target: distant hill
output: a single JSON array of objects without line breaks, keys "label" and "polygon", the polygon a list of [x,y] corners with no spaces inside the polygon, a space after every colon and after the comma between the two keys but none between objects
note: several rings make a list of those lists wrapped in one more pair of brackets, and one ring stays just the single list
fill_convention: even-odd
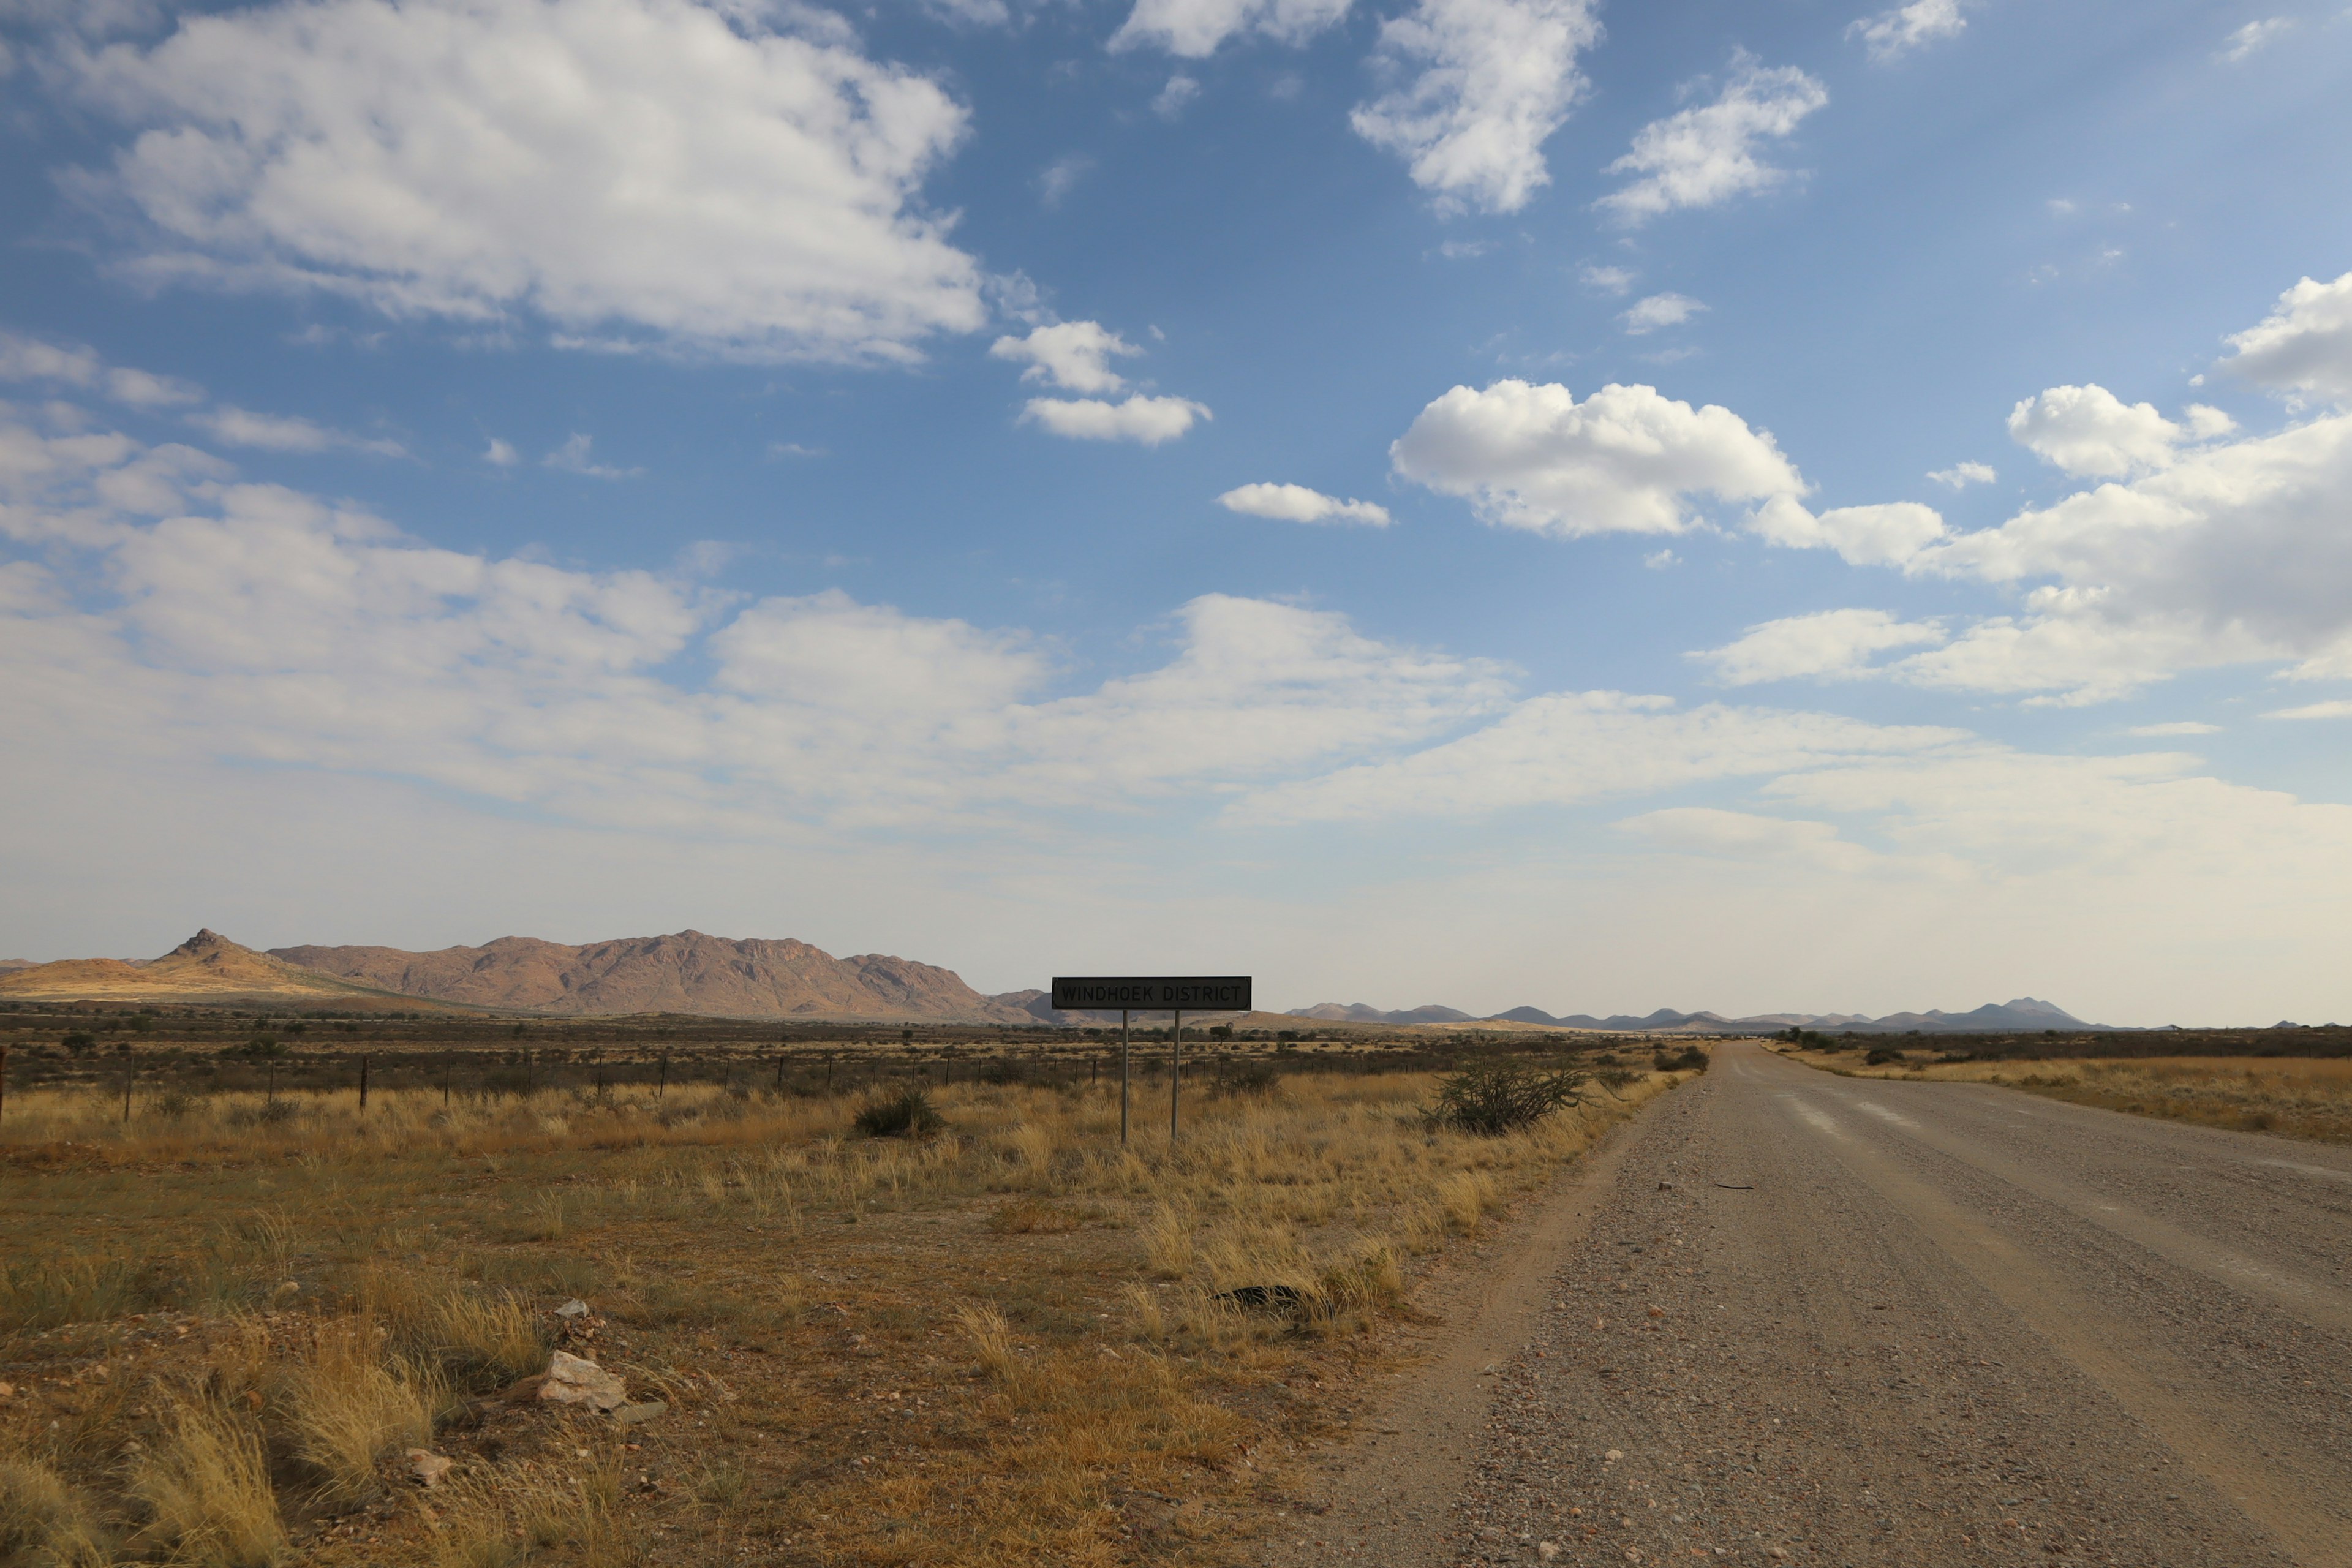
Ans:
[{"label": "distant hill", "polygon": [[727,939],[688,931],[670,935],[618,939],[575,946],[521,937],[504,937],[479,947],[459,946],[423,952],[373,946],[302,946],[270,950],[273,958],[389,992],[478,1005],[575,1016],[664,1012],[729,1017],[1032,1024],[1034,1016],[976,993],[951,971],[877,953],[838,959],[798,940]]},{"label": "distant hill", "polygon": [[1483,1021],[1517,1023],[1531,1026],[1629,1032],[1717,1033],[1776,1031],[1794,1026],[1822,1030],[1895,1033],[2012,1033],[2047,1030],[2107,1030],[2114,1026],[2084,1023],[2053,1004],[2021,996],[2005,1004],[1990,1004],[1961,1015],[1939,1011],[1895,1013],[1874,1019],[1861,1015],[1776,1014],[1731,1018],[1712,1012],[1683,1013],[1663,1008],[1646,1016],[1615,1015],[1601,1018],[1581,1014],[1556,1016],[1531,1006],[1521,1006],[1478,1020],[1448,1007],[1426,1006],[1407,1011],[1384,1011],[1363,1005],[1322,1004],[1292,1011],[1286,1016],[1331,1022],[1402,1025]]},{"label": "distant hill", "polygon": [[0,997],[20,1000],[84,1000],[127,1004],[165,1004],[232,1000],[286,1001],[321,1005],[383,1005],[397,1000],[379,989],[308,969],[240,945],[205,928],[163,957],[143,963],[100,958],[34,964],[0,973]]}]

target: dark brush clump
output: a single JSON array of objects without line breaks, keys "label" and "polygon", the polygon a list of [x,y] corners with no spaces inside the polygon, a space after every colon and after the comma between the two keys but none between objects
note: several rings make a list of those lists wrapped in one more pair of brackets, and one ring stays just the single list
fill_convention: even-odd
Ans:
[{"label": "dark brush clump", "polygon": [[1587,1075],[1570,1071],[1545,1072],[1525,1063],[1507,1060],[1473,1065],[1448,1076],[1438,1084],[1436,1102],[1423,1113],[1430,1124],[1494,1137],[1528,1127],[1558,1110],[1580,1104],[1579,1091]]},{"label": "dark brush clump", "polygon": [[942,1129],[945,1121],[922,1089],[909,1089],[875,1099],[865,1105],[856,1116],[854,1125],[858,1132],[869,1137],[922,1137]]}]

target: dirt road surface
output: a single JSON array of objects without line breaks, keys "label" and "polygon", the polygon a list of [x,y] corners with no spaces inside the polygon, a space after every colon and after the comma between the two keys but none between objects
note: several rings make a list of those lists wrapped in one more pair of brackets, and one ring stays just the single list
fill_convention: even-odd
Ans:
[{"label": "dirt road surface", "polygon": [[1274,1564],[1654,1563],[1738,1561],[1841,1565],[2122,1563],[2172,1568],[2281,1563],[2352,1568],[2352,1151],[2129,1117],[1986,1086],[1843,1079],[1736,1043],[1717,1048],[1714,1071],[1656,1103],[1523,1230],[1523,1244],[1425,1365],[1392,1389],[1269,1554]]}]

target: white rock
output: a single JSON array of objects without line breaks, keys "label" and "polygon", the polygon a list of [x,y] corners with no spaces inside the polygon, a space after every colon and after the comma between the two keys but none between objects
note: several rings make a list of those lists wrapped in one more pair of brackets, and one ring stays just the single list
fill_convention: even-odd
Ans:
[{"label": "white rock", "polygon": [[435,1487],[456,1464],[452,1458],[432,1453],[426,1449],[412,1447],[406,1450],[410,1471],[415,1479],[426,1488]]},{"label": "white rock", "polygon": [[600,1411],[609,1411],[627,1402],[624,1379],[601,1368],[594,1362],[559,1350],[553,1352],[539,1395],[541,1400],[567,1404],[586,1404]]}]

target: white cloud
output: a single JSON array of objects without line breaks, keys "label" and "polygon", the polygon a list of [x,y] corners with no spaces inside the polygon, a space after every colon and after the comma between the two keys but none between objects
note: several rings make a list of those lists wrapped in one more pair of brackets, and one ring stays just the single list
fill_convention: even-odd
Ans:
[{"label": "white cloud", "polygon": [[1680,712],[1670,699],[1604,691],[1539,696],[1515,704],[1496,721],[1468,735],[1395,759],[1349,766],[1318,778],[1276,785],[1237,803],[1228,815],[1252,825],[1380,819],[1401,816],[1475,816],[1536,805],[1564,805],[1623,795],[1651,794],[1699,783],[1782,773],[1885,752],[1912,752],[1952,747],[1969,741],[1965,732],[1943,729],[1878,727],[1837,716],[1712,704]]},{"label": "white cloud", "polygon": [[87,97],[144,130],[89,187],[141,213],[152,229],[135,270],[152,279],[338,292],[392,315],[483,322],[535,314],[582,342],[639,343],[755,358],[908,359],[929,334],[975,330],[984,321],[977,267],[919,205],[922,179],[965,135],[966,113],[932,80],[860,55],[839,21],[816,11],[772,12],[797,33],[687,0],[326,0],[188,16],[155,47],[119,44],[75,58]]},{"label": "white cloud", "polygon": [[1042,204],[1049,209],[1057,208],[1075,186],[1095,168],[1095,160],[1089,155],[1070,153],[1055,160],[1041,172],[1036,182]]},{"label": "white cloud", "polygon": [[587,434],[575,432],[560,447],[549,452],[542,459],[542,464],[548,468],[585,477],[607,479],[616,479],[641,476],[645,470],[641,468],[625,468],[600,464],[594,461],[592,451],[593,438]]},{"label": "white cloud", "polygon": [[1836,825],[1704,807],[1675,807],[1652,812],[1623,819],[1613,825],[1618,832],[1668,851],[1705,857],[1774,863],[1795,862],[1842,873],[1869,869],[1882,858],[1866,847],[1843,839]]},{"label": "white cloud", "polygon": [[1023,380],[1045,380],[1055,386],[1082,393],[1118,392],[1126,381],[1108,367],[1111,357],[1139,355],[1142,351],[1093,321],[1080,321],[1036,327],[1024,337],[1000,336],[990,351],[992,357],[1025,363]]},{"label": "white cloud", "polygon": [[1182,58],[1206,58],[1228,38],[1249,33],[1292,44],[1299,43],[1342,20],[1349,9],[1350,0],[1138,0],[1131,14],[1108,43],[1114,52],[1151,45]]},{"label": "white cloud", "polygon": [[1181,397],[1132,395],[1117,403],[1093,398],[1067,399],[1034,398],[1025,405],[1022,419],[1042,425],[1049,433],[1068,438],[1135,442],[1152,447],[1182,437],[1197,420],[1213,417],[1207,406]]},{"label": "white cloud", "polygon": [[1352,523],[1385,528],[1393,521],[1386,509],[1375,503],[1332,497],[1297,484],[1260,482],[1241,486],[1217,497],[1220,505],[1237,512],[1276,520],[1303,523]]},{"label": "white cloud", "polygon": [[1350,123],[1364,139],[1405,159],[1415,184],[1436,195],[1442,206],[1516,212],[1550,180],[1541,145],[1562,124],[1589,83],[1578,68],[1579,57],[1599,39],[1598,0],[1417,0],[1412,11],[1382,23],[1378,58],[1383,68],[1411,81],[1353,111]]},{"label": "white cloud", "polygon": [[1748,520],[1750,530],[1772,542],[1788,548],[1829,548],[1854,564],[1900,564],[1947,534],[1942,518],[1933,509],[1916,502],[1882,503],[1835,509],[1815,515],[1790,494],[1770,496]]},{"label": "white cloud", "polygon": [[2266,45],[2273,39],[2294,26],[2293,18],[2273,17],[2250,21],[2231,33],[2216,58],[2226,63],[2241,62]]},{"label": "white cloud", "polygon": [[1829,101],[1824,86],[1797,68],[1765,68],[1743,53],[1736,59],[1730,78],[1715,101],[1649,123],[1635,135],[1631,152],[1606,167],[1606,174],[1640,175],[1633,183],[1600,199],[1594,205],[1633,226],[1677,208],[1712,206],[1743,195],[1772,189],[1789,180],[1789,172],[1764,163],[1757,152],[1759,142],[1790,135],[1801,121]]},{"label": "white cloud", "polygon": [[1926,476],[1929,480],[1947,486],[1957,492],[1972,483],[1991,483],[1999,479],[1997,470],[1988,464],[1971,460],[1964,460],[1944,469],[1929,471]]},{"label": "white cloud", "polygon": [[0,426],[0,540],[53,563],[37,574],[0,564],[0,688],[187,754],[394,778],[635,831],[769,832],[789,824],[940,826],[971,816],[1071,807],[1129,813],[1143,797],[1229,790],[1430,738],[1496,709],[1508,692],[1502,667],[1370,639],[1331,613],[1212,594],[1175,615],[1172,654],[1155,665],[1063,696],[1051,652],[1028,634],[919,616],[831,592],[737,605],[732,596],[662,574],[589,572],[420,545],[374,518],[273,486],[236,482],[223,465],[125,440],[46,437],[11,422]]},{"label": "white cloud", "polygon": [[1871,673],[1870,657],[1894,648],[1944,642],[1949,634],[1937,622],[1906,623],[1882,610],[1845,609],[1788,617],[1748,627],[1744,636],[1726,647],[1690,656],[1713,666],[1717,679],[1728,685],[1739,686],[1799,678],[1823,679],[1855,679]]},{"label": "white cloud", "polygon": [[2183,721],[2161,722],[2133,727],[2125,731],[2129,735],[2139,738],[2168,738],[2199,736],[2221,732],[2221,726],[2200,721]]},{"label": "white cloud", "polygon": [[2267,718],[2305,721],[2352,718],[2352,700],[2331,700],[2293,708],[2268,711],[2262,716]]},{"label": "white cloud", "polygon": [[2041,695],[2039,700],[2088,701],[2125,694],[2180,670],[2243,662],[2290,661],[2291,674],[2305,679],[2352,677],[2352,539],[2342,527],[2342,498],[2352,491],[2352,415],[2324,417],[2266,437],[2248,437],[2173,454],[2166,467],[2125,483],[2106,483],[2014,516],[1999,527],[1936,540],[1902,562],[1906,572],[2027,588],[2023,615],[1980,621],[1944,647],[1899,662],[1896,678],[1954,689]]},{"label": "white cloud", "polygon": [[190,382],[136,369],[107,365],[96,352],[83,345],[61,345],[0,329],[0,381],[46,382],[91,392],[134,408],[154,409],[182,406],[204,401],[204,389]]},{"label": "white cloud", "polygon": [[1927,43],[1960,35],[1967,26],[1961,0],[1914,0],[1909,4],[1851,24],[1846,30],[1847,37],[1858,37],[1864,42],[1873,63],[1887,63]]},{"label": "white cloud", "polygon": [[1669,547],[1643,554],[1643,564],[1647,570],[1668,570],[1682,564],[1682,558]]},{"label": "white cloud", "polygon": [[2352,404],[2352,271],[2325,284],[2306,277],[2281,296],[2276,309],[2259,324],[2227,340],[2237,352],[2220,365],[2273,389],[2310,394],[2342,404]]},{"label": "white cloud", "polygon": [[224,405],[190,416],[190,420],[223,442],[232,446],[283,452],[315,453],[336,449],[352,449],[394,457],[406,455],[401,444],[387,439],[362,437],[341,432],[300,417],[261,414]]},{"label": "white cloud", "polygon": [[1630,291],[1638,276],[1633,270],[1620,267],[1588,264],[1580,269],[1579,277],[1583,285],[1596,292],[1621,296]]},{"label": "white cloud", "polygon": [[1708,309],[1700,301],[1675,292],[1644,297],[1620,316],[1628,335],[1644,335],[1658,329],[1684,324],[1695,315]]},{"label": "white cloud", "polygon": [[1172,75],[1153,100],[1152,107],[1155,113],[1164,120],[1173,121],[1181,116],[1183,110],[1201,92],[1201,85],[1197,79],[1181,71]]},{"label": "white cloud", "polygon": [[520,462],[519,454],[513,445],[501,438],[491,437],[482,456],[484,461],[498,467],[513,467]]},{"label": "white cloud", "polygon": [[1606,384],[1580,405],[1565,386],[1504,380],[1481,390],[1457,386],[1428,405],[1390,450],[1397,472],[1434,490],[1469,498],[1482,518],[1492,523],[1566,537],[1608,531],[1675,533],[1694,523],[1685,498],[1705,493],[1730,502],[1803,491],[1804,482],[1766,432],[1757,431],[1717,405],[1696,409],[1644,385]]},{"label": "white cloud", "polygon": [[2015,441],[2071,475],[2113,478],[2160,468],[2173,461],[2179,443],[2198,436],[2224,434],[2231,426],[2227,416],[2216,410],[2193,408],[2189,427],[2167,419],[2150,404],[2126,405],[2103,386],[2056,386],[2016,404],[2008,418],[2008,429]]}]

